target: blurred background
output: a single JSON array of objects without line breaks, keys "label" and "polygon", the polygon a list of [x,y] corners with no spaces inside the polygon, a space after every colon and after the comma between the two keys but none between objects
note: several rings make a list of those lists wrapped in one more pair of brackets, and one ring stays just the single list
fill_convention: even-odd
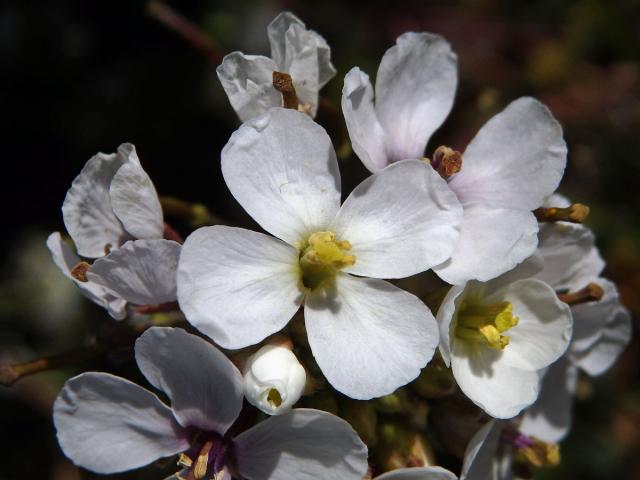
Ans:
[{"label": "blurred background", "polygon": [[[439,33],[450,41],[459,58],[460,86],[450,118],[430,142],[429,151],[443,143],[460,150],[490,116],[521,95],[533,95],[547,104],[563,126],[569,149],[569,162],[561,192],[593,208],[587,223],[596,232],[598,244],[608,265],[605,274],[618,284],[624,304],[633,311],[636,332],[640,310],[640,95],[640,0],[517,1],[479,0],[431,2],[325,0],[321,2],[213,0],[167,2],[175,10],[193,21],[213,40],[216,54],[207,56],[149,14],[146,1],[113,1],[60,0],[50,2],[15,0],[0,4],[0,79],[2,158],[2,234],[0,238],[0,363],[28,360],[81,345],[109,320],[107,314],[83,299],[52,263],[44,242],[50,232],[64,229],[60,208],[67,189],[86,161],[96,152],[113,152],[124,141],[135,143],[141,160],[160,193],[206,204],[214,213],[238,225],[252,224],[224,186],[219,166],[220,151],[239,123],[215,75],[216,55],[236,51],[269,55],[266,26],[282,9],[291,10],[328,40],[338,73],[321,94],[338,109],[343,76],[356,64],[373,77],[383,52],[405,31],[424,30]],[[603,378],[581,380],[576,403],[574,430],[562,446],[563,462],[558,469],[541,472],[540,478],[575,479],[640,478],[640,346],[637,335],[621,359]],[[0,390],[0,440],[5,454],[0,480],[98,478],[78,471],[60,454],[49,415],[52,403],[66,377],[94,368],[137,379],[128,350],[65,369],[39,374]],[[340,159],[346,194],[368,174],[354,155]],[[341,116],[318,118],[333,133],[337,150],[345,146]],[[160,478],[153,469],[116,478]]]}]

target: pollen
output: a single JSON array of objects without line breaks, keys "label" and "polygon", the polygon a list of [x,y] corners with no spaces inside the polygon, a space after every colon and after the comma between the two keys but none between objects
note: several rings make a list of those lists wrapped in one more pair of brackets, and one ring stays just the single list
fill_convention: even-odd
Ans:
[{"label": "pollen", "polygon": [[336,239],[335,233],[328,231],[321,231],[313,233],[309,236],[304,247],[300,249],[300,265],[302,273],[302,281],[305,287],[312,289],[316,288],[325,281],[334,277],[338,271],[346,267],[354,265],[356,260],[355,256],[348,253],[351,249],[351,245],[348,241]]},{"label": "pollen", "polygon": [[527,463],[536,468],[545,467],[554,467],[559,465],[561,459],[559,446],[557,444],[545,442],[534,437],[531,437],[532,445],[521,448],[517,450],[517,456],[519,460]]},{"label": "pollen", "polygon": [[478,343],[484,344],[494,349],[501,350],[505,348],[509,343],[509,337],[502,334],[518,324],[518,317],[514,316],[511,303],[506,301],[488,305],[476,304],[472,304],[463,302],[460,308],[457,325],[455,331],[456,336],[461,339]]}]

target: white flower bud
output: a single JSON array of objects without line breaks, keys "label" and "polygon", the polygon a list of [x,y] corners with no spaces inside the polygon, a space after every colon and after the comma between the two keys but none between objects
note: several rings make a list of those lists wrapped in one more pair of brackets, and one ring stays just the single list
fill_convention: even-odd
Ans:
[{"label": "white flower bud", "polygon": [[298,401],[304,389],[306,381],[306,372],[294,354],[288,349],[282,346],[266,345],[248,358],[244,373],[244,390],[245,396],[250,403],[262,411],[270,415],[279,415],[287,412]]}]

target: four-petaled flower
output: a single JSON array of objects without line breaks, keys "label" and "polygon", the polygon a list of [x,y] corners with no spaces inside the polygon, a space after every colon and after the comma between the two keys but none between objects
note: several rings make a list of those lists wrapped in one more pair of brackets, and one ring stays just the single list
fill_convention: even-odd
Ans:
[{"label": "four-petaled flower", "polygon": [[[533,253],[537,245],[538,225],[532,211],[541,206],[545,197],[556,191],[566,164],[566,148],[560,126],[545,106],[531,98],[522,98],[513,102],[484,125],[464,151],[461,162],[446,181],[464,208],[460,239],[450,259],[433,269],[447,283],[460,284],[470,280],[487,281],[513,268]],[[426,33],[406,33],[399,37],[396,45],[386,52],[378,69],[375,106],[372,87],[368,76],[355,67],[345,76],[342,107],[354,151],[370,171],[375,172],[396,161],[422,158],[429,137],[440,125],[450,110],[456,86],[456,58],[447,42],[439,36]],[[434,155],[431,166],[438,168],[439,159]]]},{"label": "four-petaled flower", "polygon": [[312,353],[328,381],[337,389],[353,398],[366,399],[387,394],[414,379],[431,358],[437,343],[437,327],[431,313],[418,298],[379,278],[402,278],[424,271],[448,258],[457,240],[460,206],[442,178],[420,161],[399,162],[361,182],[340,207],[340,176],[334,151],[327,133],[306,115],[293,110],[277,108],[241,126],[222,151],[222,169],[228,188],[247,212],[273,237],[243,229],[218,226],[201,228],[189,236],[184,244],[178,268],[178,302],[190,323],[225,348],[237,349],[254,344],[283,328],[303,303],[306,329]]},{"label": "four-petaled flower", "polygon": [[84,373],[67,381],[54,405],[54,421],[59,442],[66,455],[78,465],[98,473],[114,473],[142,467],[160,458],[182,453],[177,461],[181,467],[178,478],[202,480],[230,480],[232,475],[252,480],[302,479],[333,478],[343,480],[361,480],[367,469],[367,449],[348,423],[326,412],[310,409],[298,409],[281,416],[273,417],[241,433],[230,430],[241,412],[243,394],[242,379],[239,371],[220,351],[204,340],[181,329],[152,327],[137,340],[135,350],[137,364],[148,381],[170,398],[172,406],[168,407],[153,393],[125,379],[104,373]]}]

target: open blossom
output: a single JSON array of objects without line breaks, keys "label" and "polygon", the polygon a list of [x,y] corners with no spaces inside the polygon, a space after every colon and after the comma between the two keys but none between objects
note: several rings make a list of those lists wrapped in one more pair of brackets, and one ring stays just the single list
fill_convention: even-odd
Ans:
[{"label": "open blossom", "polygon": [[282,416],[273,417],[239,434],[229,432],[240,413],[242,405],[242,377],[233,364],[217,349],[202,339],[181,329],[152,327],[137,340],[135,349],[138,366],[149,382],[168,396],[172,404],[171,409],[151,392],[125,379],[104,373],[84,373],[67,381],[54,405],[54,421],[59,442],[66,455],[78,465],[98,473],[115,473],[141,467],[161,458],[181,453],[178,462],[181,467],[178,478],[230,480],[232,476],[255,480],[334,478],[344,480],[361,480],[367,468],[367,450],[352,428],[344,421],[328,413],[310,409],[299,409]]},{"label": "open blossom", "polygon": [[277,238],[243,229],[219,226],[201,228],[186,238],[178,268],[178,301],[189,322],[223,347],[235,349],[252,345],[283,328],[304,302],[305,324],[311,350],[324,375],[335,388],[354,398],[364,399],[387,394],[415,378],[431,357],[437,344],[437,327],[431,313],[419,299],[379,278],[401,278],[424,271],[448,258],[458,236],[460,206],[440,176],[420,161],[400,162],[363,181],[340,207],[340,178],[336,156],[327,133],[306,115],[292,110],[277,108],[241,126],[222,151],[222,172],[234,197],[261,226]]},{"label": "open blossom", "polygon": [[[566,148],[560,126],[545,106],[531,98],[522,98],[513,102],[484,125],[460,157],[456,159],[462,163],[447,175],[448,184],[464,208],[460,239],[450,259],[433,269],[447,283],[460,284],[472,279],[483,281],[489,280],[513,268],[533,253],[537,244],[538,225],[532,213],[558,186],[566,164]],[[372,87],[368,77],[356,67],[345,76],[342,105],[353,148],[366,167],[373,173],[398,160],[423,158],[428,138],[439,127],[451,108],[456,84],[456,61],[448,43],[440,37],[426,33],[409,33],[399,36],[396,45],[386,52],[378,70],[375,105]],[[438,170],[441,166],[441,159],[434,155],[432,166]]]},{"label": "open blossom", "polygon": [[257,55],[246,55],[240,52],[233,52],[225,56],[222,63],[217,69],[219,79],[235,111],[243,122],[265,112],[270,108],[282,106],[282,95],[273,87],[273,71],[288,73],[292,79],[299,103],[299,109],[308,113],[314,118],[318,105],[318,92],[336,73],[330,59],[330,49],[323,37],[312,30],[307,30],[303,22],[290,12],[282,12],[268,25],[267,32],[271,49],[271,58]]},{"label": "open blossom", "polygon": [[265,345],[249,357],[244,368],[244,388],[245,396],[250,403],[269,415],[277,415],[285,413],[298,401],[304,390],[306,382],[306,373],[304,368],[291,350],[283,346],[271,345]]},{"label": "open blossom", "polygon": [[74,180],[65,198],[62,209],[65,226],[75,245],[79,255],[88,258],[101,257],[131,239],[156,239],[163,238],[164,225],[162,209],[155,189],[149,177],[142,168],[134,146],[130,144],[121,144],[115,154],[98,153],[87,162],[81,172]]},{"label": "open blossom", "polygon": [[[521,426],[522,430],[548,441],[558,442],[568,434],[571,424],[571,408],[580,370],[591,376],[600,375],[610,368],[629,342],[631,335],[631,320],[629,312],[620,302],[617,290],[613,283],[600,276],[605,265],[595,245],[595,239],[592,232],[584,226],[563,222],[545,224],[541,229],[539,253],[543,260],[543,268],[536,276],[550,285],[557,291],[575,294],[594,284],[602,289],[600,298],[576,304],[571,307],[574,320],[573,338],[565,355],[547,369],[542,382],[540,396],[534,405],[526,411]],[[569,202],[554,195],[554,205],[561,207],[567,206]]]},{"label": "open blossom", "polygon": [[559,300],[553,289],[538,279],[518,278],[527,266],[523,264],[519,269],[485,283],[471,281],[464,285],[452,287],[443,301],[437,315],[441,333],[440,350],[446,363],[451,365],[453,374],[462,391],[476,404],[491,416],[498,418],[511,418],[535,401],[538,394],[541,371],[559,358],[566,350],[571,337],[572,325],[571,313],[568,305]]},{"label": "open blossom", "polygon": [[91,258],[99,257],[91,265],[76,255],[57,232],[50,235],[46,242],[55,263],[76,285],[84,295],[97,304],[107,309],[112,317],[119,320],[127,316],[127,304],[144,306],[176,301],[176,270],[181,245],[173,241],[163,239],[164,226],[162,209],[153,184],[140,165],[134,146],[123,143],[115,154],[98,154],[89,160],[70,188],[63,204],[63,215],[65,223],[79,254]]}]

